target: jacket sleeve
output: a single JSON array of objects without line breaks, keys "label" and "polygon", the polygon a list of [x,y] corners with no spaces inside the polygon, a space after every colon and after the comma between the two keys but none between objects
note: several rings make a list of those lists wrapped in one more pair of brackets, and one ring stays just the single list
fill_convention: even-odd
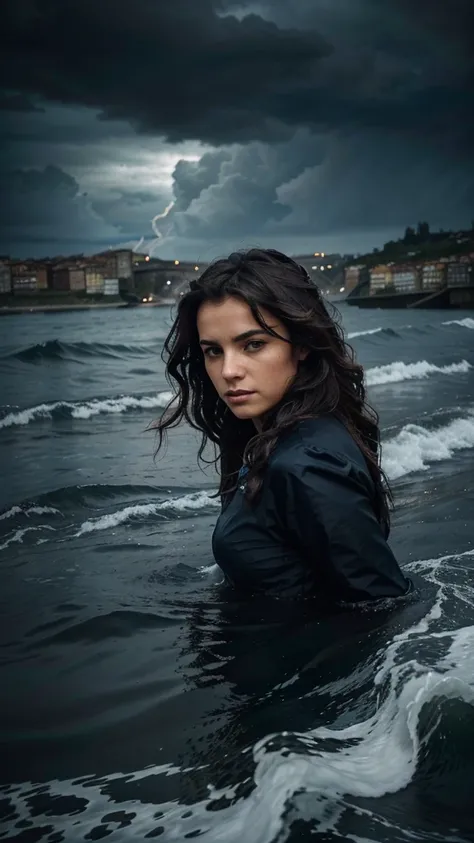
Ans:
[{"label": "jacket sleeve", "polygon": [[278,519],[286,540],[301,552],[308,561],[319,569],[321,585],[335,600],[355,602],[380,598],[401,596],[409,590],[410,584],[403,574],[386,540],[371,503],[371,480],[369,475],[343,455],[305,447],[290,464],[288,460],[276,468],[272,482]]}]

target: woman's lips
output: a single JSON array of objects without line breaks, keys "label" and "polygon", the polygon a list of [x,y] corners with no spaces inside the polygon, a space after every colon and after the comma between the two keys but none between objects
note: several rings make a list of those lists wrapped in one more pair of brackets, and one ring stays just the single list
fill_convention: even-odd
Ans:
[{"label": "woman's lips", "polygon": [[233,394],[231,393],[226,394],[226,400],[230,403],[235,404],[239,404],[244,403],[252,397],[256,393],[248,391],[250,392],[237,392]]}]

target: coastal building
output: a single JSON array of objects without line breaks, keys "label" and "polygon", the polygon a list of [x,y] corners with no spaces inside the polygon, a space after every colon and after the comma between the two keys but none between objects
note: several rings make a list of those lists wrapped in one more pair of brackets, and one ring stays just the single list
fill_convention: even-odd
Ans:
[{"label": "coastal building", "polygon": [[119,296],[119,278],[104,278],[104,289],[103,291],[105,296]]},{"label": "coastal building", "polygon": [[[134,264],[146,260],[147,255],[139,255],[135,253],[130,249],[117,249],[115,250],[108,250],[95,255],[90,259],[100,270],[104,279],[109,279],[130,280],[132,277]],[[139,257],[142,260],[138,261]]]},{"label": "coastal building", "polygon": [[38,288],[36,275],[33,273],[29,274],[25,273],[21,275],[12,274],[12,290],[13,294],[18,295],[33,293],[37,292]]},{"label": "coastal building", "polygon": [[11,270],[8,258],[6,257],[0,257],[0,295],[11,294],[12,288]]},{"label": "coastal building", "polygon": [[85,290],[85,273],[83,268],[69,268],[69,289],[72,291],[78,291]]},{"label": "coastal building", "polygon": [[381,264],[374,267],[370,270],[370,295],[375,295],[388,289],[393,286],[393,266],[388,264]]},{"label": "coastal building", "polygon": [[60,267],[54,269],[52,273],[52,289],[58,291],[68,291],[75,292],[85,290],[85,273],[83,268],[71,267]]},{"label": "coastal building", "polygon": [[104,277],[101,270],[99,268],[92,266],[87,266],[85,269],[85,288],[88,295],[104,294]]},{"label": "coastal building", "polygon": [[36,262],[26,262],[16,261],[10,263],[11,277],[11,286],[12,292],[16,295],[29,294],[48,289],[51,275],[51,267],[48,265],[43,265]]},{"label": "coastal building", "polygon": [[400,264],[392,267],[392,280],[396,293],[408,293],[418,291],[420,288],[420,272],[418,267],[411,264]]},{"label": "coastal building", "polygon": [[446,263],[440,262],[427,262],[423,264],[421,276],[422,286],[422,291],[436,291],[445,285],[446,273]]},{"label": "coastal building", "polygon": [[369,281],[369,275],[368,268],[362,264],[358,264],[347,266],[344,271],[344,286],[346,292],[352,292],[360,283]]},{"label": "coastal building", "polygon": [[455,287],[474,286],[474,266],[472,261],[468,259],[468,260],[449,263],[447,267],[447,286],[451,288]]}]

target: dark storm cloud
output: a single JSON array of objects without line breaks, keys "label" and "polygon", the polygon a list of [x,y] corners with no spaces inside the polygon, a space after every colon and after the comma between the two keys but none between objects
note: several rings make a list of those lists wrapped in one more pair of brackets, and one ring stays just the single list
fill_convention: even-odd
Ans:
[{"label": "dark storm cloud", "polygon": [[21,112],[42,112],[45,110],[40,107],[30,98],[26,95],[21,93],[14,93],[6,91],[0,91],[0,111],[5,112],[10,112],[14,113]]},{"label": "dark storm cloud", "polygon": [[178,233],[183,236],[219,236],[231,233],[235,237],[241,237],[258,228],[266,221],[281,221],[291,212],[291,208],[280,201],[277,193],[279,186],[295,178],[307,167],[314,166],[321,162],[324,154],[324,145],[306,130],[299,130],[290,141],[271,145],[256,142],[223,150],[207,153],[198,161],[179,161],[173,175],[175,203],[171,217]]},{"label": "dark storm cloud", "polygon": [[408,0],[392,0],[393,9],[410,14],[422,29],[438,33],[444,43],[455,43],[458,49],[461,44],[468,48],[470,53],[472,48],[472,37],[474,18],[474,9],[471,0],[418,0],[415,4]]},{"label": "dark storm cloud", "polygon": [[[370,0],[278,0],[270,0],[252,7],[284,28],[290,25],[305,32],[317,25],[335,50],[321,61],[311,85],[300,85],[281,94],[288,123],[306,122],[310,128],[284,143],[250,143],[222,161],[222,153],[208,153],[205,169],[199,162],[176,168],[174,190],[177,201],[172,213],[176,230],[183,236],[233,238],[343,234],[353,231],[400,230],[421,218],[430,220],[434,226],[460,227],[469,223],[474,185],[474,158],[472,100],[472,57],[465,29],[473,12],[467,4],[456,0],[458,17],[452,21],[445,5],[430,3],[432,15],[423,17],[428,5],[422,2],[413,13],[410,4],[395,0],[383,4]],[[222,8],[242,16],[242,5],[220,3]],[[200,175],[201,194],[195,196],[196,173]],[[187,207],[182,203],[185,196],[191,198]],[[211,160],[219,172],[212,172]]]},{"label": "dark storm cloud", "polygon": [[[289,242],[326,234],[344,236],[354,231],[399,230],[423,217],[436,226],[460,226],[471,221],[474,186],[474,132],[472,36],[474,5],[470,0],[417,0],[412,4],[407,0],[226,0],[100,0],[70,0],[62,4],[49,0],[18,0],[3,14],[0,65],[13,107],[3,113],[4,166],[17,172],[3,179],[2,190],[22,195],[8,201],[9,215],[3,221],[11,237],[40,241],[42,237],[81,238],[89,251],[105,240],[153,237],[149,221],[169,204],[169,182],[154,175],[149,192],[143,168],[153,171],[153,144],[196,139],[215,147],[196,160],[180,160],[174,169],[172,185],[173,210],[159,225],[165,237],[156,253],[175,256],[192,243],[197,256],[201,248],[217,252],[256,241]],[[139,182],[133,183],[133,161],[144,161]],[[31,103],[45,108],[45,114],[17,110]],[[57,163],[61,177],[44,168],[48,160]]]},{"label": "dark storm cloud", "polygon": [[146,191],[126,191],[117,189],[102,197],[98,197],[92,200],[91,205],[101,220],[115,227],[123,240],[137,240],[144,234],[151,234],[151,222],[158,210],[166,206],[168,198],[158,192]]},{"label": "dark storm cloud", "polygon": [[278,191],[279,200],[292,208],[291,213],[287,215],[278,230],[287,235],[314,231],[326,235],[336,232],[362,231],[370,227],[373,231],[379,228],[397,230],[401,234],[406,224],[414,224],[421,219],[429,220],[433,227],[456,228],[467,227],[470,223],[471,198],[474,192],[474,168],[468,171],[462,158],[447,162],[439,150],[429,150],[422,139],[402,138],[383,132],[365,131],[351,137],[349,143],[345,137],[333,138],[322,166],[308,167],[293,180],[281,185]]},{"label": "dark storm cloud", "polygon": [[[175,169],[175,194],[179,199],[169,216],[176,234],[215,242],[220,240],[244,246],[257,240],[276,243],[278,237],[307,237],[381,230],[401,233],[407,224],[415,224],[420,219],[428,219],[434,227],[462,227],[470,223],[474,184],[474,167],[468,168],[462,156],[447,160],[442,151],[418,137],[393,135],[386,131],[365,130],[357,133],[317,136],[301,131],[289,142],[271,145],[256,143],[235,149],[224,161],[221,154],[208,153],[206,168],[202,172],[198,161]],[[212,171],[209,162],[214,156],[219,168],[195,196],[195,173],[200,173],[201,181]]]},{"label": "dark storm cloud", "polygon": [[[264,20],[256,12],[240,19],[215,14],[227,4],[201,0],[175,0],[171,3],[131,0],[71,0],[65,4],[46,0],[19,0],[8,8],[0,36],[3,77],[11,89],[61,102],[74,103],[102,109],[105,116],[128,119],[143,131],[155,131],[174,141],[192,138],[215,144],[284,138],[284,127],[308,126],[316,129],[373,125],[397,129],[407,120],[419,130],[440,129],[445,117],[466,123],[463,133],[473,133],[469,106],[472,88],[472,52],[452,47],[465,43],[467,29],[473,17],[471,0],[456,0],[449,4],[438,2],[409,4],[407,0],[354,0],[353,4],[313,0],[271,0],[253,6],[277,20]],[[456,81],[456,97],[452,97],[452,81]]]},{"label": "dark storm cloud", "polygon": [[141,129],[160,133],[174,141],[195,137],[213,143],[242,140],[272,134],[281,116],[278,107],[265,108],[266,101],[277,100],[280,93],[313,78],[318,61],[331,50],[316,32],[300,33],[280,30],[272,23],[253,15],[240,23],[232,18],[221,19],[215,15],[209,0],[176,0],[172,4],[145,0],[103,0],[99,3],[88,0],[72,0],[64,4],[43,0],[19,0],[9,7],[0,35],[2,79],[23,93],[37,93],[50,100],[101,108],[107,117],[129,119]]},{"label": "dark storm cloud", "polygon": [[75,179],[58,167],[51,165],[41,169],[18,169],[0,174],[0,225],[2,233],[2,248],[14,251],[21,244],[47,244],[47,249],[50,253],[70,249],[78,251],[81,242],[102,243],[109,238],[117,238],[119,232],[97,215]]}]

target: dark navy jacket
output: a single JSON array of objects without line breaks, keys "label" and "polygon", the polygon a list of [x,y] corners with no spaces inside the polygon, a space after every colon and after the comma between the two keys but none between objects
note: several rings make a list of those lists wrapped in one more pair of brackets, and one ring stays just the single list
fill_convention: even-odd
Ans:
[{"label": "dark navy jacket", "polygon": [[332,416],[302,421],[279,441],[269,460],[258,502],[250,504],[244,499],[245,475],[240,476],[240,485],[220,514],[213,535],[214,558],[230,583],[240,590],[250,593],[292,598],[312,596],[335,602],[356,602],[386,597],[398,597],[408,592],[411,584],[402,573],[377,520],[371,503],[374,487],[363,455],[346,428]]}]

